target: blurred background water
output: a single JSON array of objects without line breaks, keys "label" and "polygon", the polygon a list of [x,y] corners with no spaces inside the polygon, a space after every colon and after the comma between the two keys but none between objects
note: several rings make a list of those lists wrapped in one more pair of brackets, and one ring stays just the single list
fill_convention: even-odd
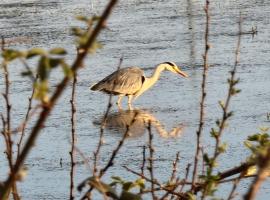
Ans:
[{"label": "blurred background water", "polygon": [[[163,137],[158,128],[154,129],[155,161],[155,175],[162,182],[170,176],[170,168],[175,157],[176,152],[180,151],[179,173],[183,176],[187,164],[193,162],[199,114],[199,108],[205,23],[204,0],[127,0],[121,0],[108,22],[108,28],[103,31],[99,37],[103,47],[94,55],[89,56],[85,62],[85,68],[80,71],[77,90],[77,146],[88,158],[92,157],[99,138],[99,122],[107,106],[108,98],[104,94],[90,91],[88,87],[115,70],[118,64],[120,57],[124,58],[122,66],[138,66],[144,69],[147,75],[151,74],[155,65],[165,61],[175,61],[189,76],[188,80],[165,71],[156,85],[133,103],[142,116],[155,121],[165,134],[177,127],[181,127],[178,131],[179,136],[175,138]],[[242,36],[241,53],[237,76],[241,80],[238,88],[243,91],[232,100],[231,109],[235,113],[222,138],[228,145],[227,153],[220,157],[220,170],[237,165],[250,154],[243,145],[243,140],[263,126],[270,126],[265,116],[270,110],[270,78],[270,39],[270,2],[265,0],[228,0],[219,2],[212,2],[210,6],[211,10],[210,42],[212,47],[209,52],[209,75],[207,83],[206,122],[203,134],[204,150],[211,151],[213,143],[209,136],[209,131],[215,124],[216,119],[222,115],[217,101],[225,99],[227,88],[227,79],[234,62],[238,28],[237,24],[240,10],[243,16],[243,32],[249,32],[256,26],[258,31],[257,35],[246,34]],[[61,46],[69,51],[67,59],[71,63],[75,56],[75,40],[70,31],[70,27],[83,25],[74,18],[78,15],[100,15],[107,2],[106,0],[80,1],[71,0],[67,1],[40,0],[4,1],[0,2],[0,32],[7,42],[7,47],[21,50],[36,47],[40,47],[48,49]],[[29,171],[26,181],[19,185],[23,199],[67,199],[69,190],[70,150],[70,107],[71,87],[69,87],[59,101],[41,133],[33,150],[26,161]],[[109,181],[112,174],[131,179],[136,178],[119,166],[124,165],[139,170],[142,157],[142,146],[147,144],[148,137],[143,127],[137,126],[140,128],[137,135],[128,139],[116,159],[115,164],[103,179]],[[24,70],[18,61],[9,66],[12,83],[11,90],[13,125],[17,127],[24,118],[28,101],[27,97],[31,95],[31,81],[19,74]],[[105,143],[101,150],[100,166],[104,165],[122,135],[119,123],[113,122],[105,132]],[[77,159],[75,185],[91,175],[78,155]],[[7,164],[5,160],[3,140],[1,136],[0,180],[5,179],[7,172]],[[270,186],[268,180],[263,186],[257,198],[263,200],[268,198]],[[62,76],[62,71],[56,71],[51,78],[53,88]],[[246,180],[240,183],[239,194],[244,194],[250,182]],[[112,119],[123,119],[115,105],[111,113]],[[226,196],[231,189],[227,184],[217,194],[221,197]],[[1,98],[0,111],[4,110],[3,98]],[[124,119],[128,117],[130,112],[124,112]],[[4,87],[2,80],[0,86],[2,92]],[[1,80],[4,73],[0,73]]]}]

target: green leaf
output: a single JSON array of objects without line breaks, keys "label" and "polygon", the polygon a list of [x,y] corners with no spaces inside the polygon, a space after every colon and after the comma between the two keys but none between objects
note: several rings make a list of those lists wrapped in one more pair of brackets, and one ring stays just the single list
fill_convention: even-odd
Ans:
[{"label": "green leaf", "polygon": [[91,48],[89,48],[88,53],[93,54],[98,50],[96,49],[101,49],[103,46],[100,42],[96,41],[92,44]]},{"label": "green leaf", "polygon": [[11,49],[6,49],[8,50],[4,50],[2,54],[2,57],[7,61],[11,61],[17,58],[24,57],[25,55],[25,53],[15,50]]},{"label": "green leaf", "polygon": [[67,53],[65,49],[63,48],[53,48],[55,49],[51,49],[49,52],[50,54],[59,55],[65,55]]},{"label": "green leaf", "polygon": [[139,189],[144,189],[145,187],[145,180],[141,178],[140,178],[136,180],[135,183],[137,185],[141,188]]},{"label": "green leaf", "polygon": [[50,72],[50,66],[49,59],[47,57],[43,56],[40,59],[38,67],[38,72],[39,78],[42,80],[40,81],[47,80]]},{"label": "green leaf", "polygon": [[74,27],[72,29],[71,27],[72,34],[76,36],[80,37],[84,35],[85,35],[85,31],[80,28]]},{"label": "green leaf", "polygon": [[62,60],[63,59],[53,58],[48,58],[48,60],[50,68],[54,68],[61,64]]},{"label": "green leaf", "polygon": [[193,194],[189,192],[188,191],[187,196],[188,200],[196,200],[196,196]]},{"label": "green leaf", "polygon": [[224,109],[225,111],[225,106],[223,101],[218,101],[219,104],[223,111]]},{"label": "green leaf", "polygon": [[244,144],[246,147],[250,149],[252,146],[251,142],[247,141],[245,141]]},{"label": "green leaf", "polygon": [[101,17],[99,16],[95,16],[97,15],[93,16],[92,19],[91,17],[92,21],[96,21],[100,20]]},{"label": "green leaf", "polygon": [[20,74],[23,76],[33,76],[33,72],[31,71],[25,71]]},{"label": "green leaf", "polygon": [[26,58],[28,58],[26,59],[31,58],[37,56],[45,56],[46,55],[46,51],[44,49],[40,48],[34,48],[30,50],[27,52]]},{"label": "green leaf", "polygon": [[34,85],[35,89],[34,98],[37,99],[38,99],[44,102],[48,102],[48,87],[49,89],[48,85],[48,81],[46,80],[42,80],[44,81],[36,82]]},{"label": "green leaf", "polygon": [[76,16],[76,19],[80,21],[82,21],[88,23],[89,19],[85,16]]},{"label": "green leaf", "polygon": [[134,187],[134,186],[133,182],[125,182],[123,185],[122,189],[125,191],[128,191]]},{"label": "green leaf", "polygon": [[217,138],[219,134],[218,131],[213,128],[212,128],[210,132],[210,135],[215,138]]},{"label": "green leaf", "polygon": [[73,77],[73,72],[68,64],[63,60],[62,60],[60,64],[61,65],[65,76],[69,77],[69,78]]},{"label": "green leaf", "polygon": [[122,177],[116,176],[112,176],[111,179],[115,181],[118,181],[120,183],[124,183],[124,181],[120,178]]},{"label": "green leaf", "polygon": [[210,159],[207,153],[206,152],[203,156],[203,159],[206,164],[209,164],[210,163]]},{"label": "green leaf", "polygon": [[227,143],[225,143],[221,144],[218,148],[218,152],[220,153],[224,153],[226,151],[227,147]]},{"label": "green leaf", "polygon": [[90,177],[88,180],[88,184],[95,188],[96,189],[101,193],[111,197],[115,199],[118,199],[118,197],[115,190],[109,185],[104,183],[97,178],[95,177]]},{"label": "green leaf", "polygon": [[134,194],[130,192],[128,192],[124,190],[122,192],[119,200],[142,200],[141,196],[138,194]]}]

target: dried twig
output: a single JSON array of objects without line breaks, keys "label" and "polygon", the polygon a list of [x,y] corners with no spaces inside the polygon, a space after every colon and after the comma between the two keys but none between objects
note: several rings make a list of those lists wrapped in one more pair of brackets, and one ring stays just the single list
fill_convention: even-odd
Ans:
[{"label": "dried twig", "polygon": [[[0,195],[1,200],[5,196],[13,182],[15,181],[15,177],[20,168],[24,162],[28,154],[32,148],[34,143],[42,128],[44,123],[47,119],[54,106],[61,95],[65,89],[67,85],[69,80],[69,76],[66,76],[57,87],[49,102],[49,105],[44,105],[43,109],[40,114],[39,118],[36,123],[32,130],[28,139],[22,151],[13,168],[13,172],[8,178],[4,185],[4,187],[0,194]],[[96,39],[103,27],[109,15],[117,2],[117,0],[111,0],[102,15],[100,19],[88,40],[84,46],[82,47],[86,50],[80,53],[77,57],[72,66],[72,71],[75,72],[82,66],[84,58],[88,55],[88,50],[92,45]]]},{"label": "dried twig", "polygon": [[[9,72],[8,70],[6,61],[4,60],[2,63],[2,65],[4,72],[5,88],[5,92],[2,94],[5,100],[6,106],[6,116],[5,120],[3,116],[2,120],[3,122],[3,135],[5,140],[6,146],[6,152],[7,158],[9,165],[10,170],[10,174],[13,174],[13,143],[11,135],[11,109],[10,96],[9,98],[10,92],[10,87]],[[18,194],[17,189],[16,183],[13,183],[11,187],[12,187],[12,192],[14,200],[19,200],[20,198]],[[1,50],[4,51],[5,49],[5,41],[3,37],[2,38]]]},{"label": "dried twig", "polygon": [[76,89],[77,79],[77,75],[75,72],[73,79],[72,90],[71,101],[70,99],[71,107],[71,149],[69,153],[70,155],[71,160],[70,179],[70,200],[73,200],[74,198],[74,181],[75,163],[75,152],[76,134]]},{"label": "dried twig", "polygon": [[237,189],[237,187],[240,182],[240,181],[244,176],[244,175],[242,172],[233,182],[233,186],[231,191],[227,199],[228,200],[232,200],[234,198],[236,189]]},{"label": "dried twig", "polygon": [[[186,168],[186,172],[184,181],[185,183],[188,178],[189,173],[191,165],[190,163],[189,163]],[[183,184],[180,189],[179,192],[181,193],[183,191],[185,184]]]},{"label": "dried twig", "polygon": [[148,168],[152,182],[151,180],[151,185],[152,193],[151,191],[152,197],[153,200],[157,199],[157,198],[154,191],[154,172],[153,167],[154,155],[153,138],[153,134],[151,128],[151,121],[148,122],[148,126],[147,128],[148,130],[149,142],[148,146],[149,150],[149,155],[150,157],[148,158],[149,164]]},{"label": "dried twig", "polygon": [[206,95],[206,83],[208,68],[208,52],[210,48],[210,45],[208,41],[209,31],[210,20],[209,9],[209,4],[210,4],[209,0],[206,0],[205,10],[206,16],[205,38],[205,51],[203,57],[204,63],[203,74],[201,94],[200,109],[200,117],[199,126],[197,132],[197,141],[196,152],[194,162],[194,166],[192,180],[192,190],[196,189],[195,188],[194,182],[195,184],[197,177],[197,171],[199,158],[199,154],[201,146],[201,136],[204,124],[204,110]]},{"label": "dried twig", "polygon": [[144,175],[144,171],[146,160],[146,146],[143,146],[143,152],[142,153],[143,157],[141,169],[141,174]]},{"label": "dried twig", "polygon": [[30,112],[32,109],[32,102],[35,91],[35,87],[33,85],[32,92],[32,93],[28,100],[29,102],[28,101],[28,106],[24,121],[22,123],[21,128],[18,128],[16,129],[19,130],[21,129],[21,135],[19,141],[17,145],[18,150],[17,151],[17,158],[18,160],[21,151],[21,147],[23,139],[25,135],[25,129],[28,121],[31,115]]},{"label": "dried twig", "polygon": [[[173,183],[174,180],[176,179],[176,182],[178,182],[176,178],[177,167],[177,165],[179,161],[179,156],[180,152],[177,152],[176,155],[176,157],[174,161],[173,162],[173,166],[172,173],[170,179],[170,181],[168,182]],[[164,194],[160,199],[162,200],[167,198],[168,195],[169,197],[170,193],[168,192]],[[177,189],[178,185],[175,184],[173,187],[173,191],[175,191]]]}]

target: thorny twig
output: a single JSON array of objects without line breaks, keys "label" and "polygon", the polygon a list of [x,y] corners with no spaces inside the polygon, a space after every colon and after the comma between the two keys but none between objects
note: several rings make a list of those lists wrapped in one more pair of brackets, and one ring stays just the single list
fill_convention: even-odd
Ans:
[{"label": "thorny twig", "polygon": [[235,61],[234,66],[231,72],[231,76],[229,80],[229,87],[227,97],[225,103],[225,105],[220,105],[222,106],[223,114],[222,119],[220,123],[218,132],[215,137],[216,141],[214,156],[214,161],[215,161],[219,154],[219,148],[221,136],[223,132],[226,125],[227,120],[231,115],[230,111],[229,113],[228,111],[229,105],[232,95],[236,94],[235,93],[235,89],[234,87],[239,81],[240,80],[235,80],[235,76],[237,69],[237,67],[239,62],[239,58],[241,39],[241,33],[240,35],[242,28],[242,21],[241,12],[240,14],[238,28],[239,28],[237,45],[235,53]]},{"label": "thorny twig", "polygon": [[75,152],[76,134],[76,89],[77,79],[77,75],[75,72],[74,74],[72,86],[72,93],[70,102],[71,104],[71,149],[69,153],[70,155],[71,160],[70,179],[70,200],[73,200],[74,198],[74,181],[75,163]]},{"label": "thorny twig", "polygon": [[208,0],[206,0],[205,10],[206,16],[205,38],[205,51],[203,57],[204,62],[203,73],[202,77],[203,75],[201,90],[200,112],[200,116],[199,125],[197,132],[197,139],[196,152],[194,162],[194,166],[192,180],[192,188],[190,189],[194,190],[195,188],[194,182],[195,184],[197,177],[197,171],[199,158],[199,154],[201,146],[201,136],[204,124],[204,110],[206,95],[206,83],[208,68],[208,52],[210,48],[210,45],[208,41],[209,32],[210,18],[209,11],[209,7],[210,1]]},{"label": "thorny twig", "polygon": [[237,187],[240,182],[240,181],[244,176],[244,175],[242,172],[233,182],[233,186],[231,191],[227,199],[228,200],[232,200],[234,198],[236,189],[237,189]]},{"label": "thorny twig", "polygon": [[[173,162],[173,167],[171,176],[169,182],[172,183],[174,183],[172,182],[176,179],[177,165],[179,161],[179,158],[180,152],[177,152],[176,155],[176,157],[174,161]],[[168,195],[169,197],[170,193],[168,192],[164,194],[160,199],[162,200],[167,198]],[[176,185],[173,186],[174,192],[178,186]]]},{"label": "thorny twig", "polygon": [[[32,110],[32,102],[35,91],[35,87],[33,86],[31,95],[28,100],[29,102],[28,101],[28,106],[24,121],[22,122],[21,129],[21,135],[19,141],[17,145],[18,150],[17,151],[17,158],[18,160],[21,151],[21,147],[22,143],[25,133],[25,129],[28,121],[31,115],[30,111]],[[20,130],[20,128],[16,129],[19,130]]]},{"label": "thorny twig", "polygon": [[[2,94],[5,100],[6,106],[6,118],[3,117],[2,119],[3,123],[3,135],[5,140],[6,146],[6,152],[7,158],[9,165],[10,170],[10,174],[13,174],[13,143],[11,135],[11,109],[10,96],[9,98],[10,92],[10,86],[9,73],[7,65],[7,63],[5,60],[2,62],[2,66],[4,71],[5,89],[5,92]],[[12,192],[14,200],[19,200],[20,198],[18,194],[17,189],[16,183],[13,183],[11,187],[12,187]],[[2,36],[1,50],[4,51],[5,49],[5,41],[3,37]]]},{"label": "thorny twig", "polygon": [[[189,173],[191,165],[190,163],[189,163],[186,168],[186,172],[184,181],[185,183],[188,178]],[[180,189],[179,192],[181,193],[183,190],[185,185],[183,184]]]},{"label": "thorny twig", "polygon": [[151,190],[152,198],[154,200],[158,198],[155,196],[154,187],[154,172],[153,167],[154,155],[153,138],[153,134],[151,128],[151,121],[148,122],[148,128],[147,126],[148,131],[149,141],[148,147],[149,149],[149,153],[150,157],[148,158],[149,164],[148,168],[152,182],[151,180],[151,188],[152,192]]},{"label": "thorny twig", "polygon": [[[231,97],[237,93],[237,89],[236,91],[235,86],[239,81],[239,79],[235,80],[235,76],[237,69],[237,68],[239,61],[240,46],[241,42],[241,38],[242,22],[241,14],[240,12],[238,27],[239,28],[238,33],[238,39],[235,54],[235,61],[234,66],[231,72],[231,76],[229,80],[229,87],[227,96],[224,104],[220,102],[220,105],[222,109],[223,113],[221,121],[217,119],[218,131],[213,130],[212,128],[212,135],[214,136],[215,140],[216,141],[214,154],[210,165],[208,171],[209,174],[212,174],[215,164],[216,161],[222,150],[220,150],[220,146],[222,133],[223,133],[226,126],[227,121],[232,114],[233,113],[228,111],[231,98]],[[202,198],[203,200],[206,195],[206,189],[204,188]],[[207,185],[206,183],[205,186]]]},{"label": "thorny twig", "polygon": [[144,171],[146,160],[146,147],[144,144],[143,148],[143,152],[142,153],[143,157],[141,169],[141,174],[144,175]]},{"label": "thorny twig", "polygon": [[[44,123],[47,119],[54,106],[68,84],[69,78],[70,77],[66,76],[57,87],[49,102],[49,105],[44,105],[43,109],[40,114],[39,118],[34,126],[26,143],[22,151],[13,168],[13,172],[10,175],[6,181],[2,190],[0,194],[0,198],[3,199],[6,195],[10,187],[15,180],[15,177],[20,168],[23,164],[28,154],[32,148],[34,143],[42,128]],[[118,0],[111,0],[102,15],[95,28],[86,43],[83,47],[86,51],[83,51],[78,55],[71,68],[74,73],[82,66],[84,58],[88,55],[88,50],[92,45],[103,28],[105,23],[111,12]]]}]

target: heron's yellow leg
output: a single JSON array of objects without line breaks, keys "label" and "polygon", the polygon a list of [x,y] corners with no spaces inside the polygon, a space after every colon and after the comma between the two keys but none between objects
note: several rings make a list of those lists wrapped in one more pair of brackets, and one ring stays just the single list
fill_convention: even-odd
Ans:
[{"label": "heron's yellow leg", "polygon": [[132,108],[132,104],[130,103],[132,103],[133,95],[128,95],[128,105],[130,110],[134,109]]},{"label": "heron's yellow leg", "polygon": [[124,96],[125,95],[119,95],[117,102],[117,104],[120,108],[121,106],[121,101]]}]

